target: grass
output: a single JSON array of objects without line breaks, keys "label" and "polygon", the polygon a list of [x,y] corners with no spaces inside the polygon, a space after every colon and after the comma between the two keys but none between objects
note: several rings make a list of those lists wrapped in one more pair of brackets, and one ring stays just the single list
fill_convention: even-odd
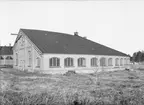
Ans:
[{"label": "grass", "polygon": [[140,70],[128,71],[103,72],[90,74],[82,74],[60,75],[51,75],[47,74],[31,73],[14,70],[10,70],[6,69],[2,71],[0,71],[0,87],[1,85],[0,92],[0,105],[144,105],[144,71]]}]

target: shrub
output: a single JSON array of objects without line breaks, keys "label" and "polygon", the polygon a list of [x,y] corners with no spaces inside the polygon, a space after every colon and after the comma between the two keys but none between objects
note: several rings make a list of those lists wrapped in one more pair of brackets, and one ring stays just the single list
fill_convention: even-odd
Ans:
[{"label": "shrub", "polygon": [[66,76],[75,75],[77,73],[73,70],[69,70],[71,71],[67,71],[64,75]]}]

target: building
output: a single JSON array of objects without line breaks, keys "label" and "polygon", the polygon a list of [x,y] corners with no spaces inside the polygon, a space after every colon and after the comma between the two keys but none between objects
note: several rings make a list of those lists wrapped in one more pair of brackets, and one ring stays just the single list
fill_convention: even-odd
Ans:
[{"label": "building", "polygon": [[12,66],[13,64],[13,53],[12,46],[0,46],[0,66]]},{"label": "building", "polygon": [[22,70],[27,70],[33,72],[37,71],[41,72],[50,73],[64,73],[70,70],[75,70],[76,72],[89,73],[97,71],[106,70],[120,70],[125,68],[129,63],[129,56],[123,53],[113,49],[97,43],[87,39],[86,37],[82,37],[78,35],[78,32],[73,35],[62,33],[46,31],[29,29],[20,29],[13,48],[14,64],[14,68]]}]

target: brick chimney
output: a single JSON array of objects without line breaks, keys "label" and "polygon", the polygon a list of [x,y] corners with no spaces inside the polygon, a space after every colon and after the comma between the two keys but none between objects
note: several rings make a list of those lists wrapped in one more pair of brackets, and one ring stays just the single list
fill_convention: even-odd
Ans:
[{"label": "brick chimney", "polygon": [[78,36],[78,32],[74,32],[74,36]]}]

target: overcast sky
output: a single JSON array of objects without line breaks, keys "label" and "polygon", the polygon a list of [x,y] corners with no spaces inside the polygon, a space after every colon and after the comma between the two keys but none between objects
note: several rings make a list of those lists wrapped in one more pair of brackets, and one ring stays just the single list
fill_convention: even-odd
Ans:
[{"label": "overcast sky", "polygon": [[10,33],[18,33],[20,28],[35,29],[53,31],[72,34],[76,31],[78,31],[80,36],[85,36],[89,39],[99,43],[131,55],[135,52],[139,50],[144,50],[144,37],[143,39],[144,33],[144,1],[128,1],[130,0],[122,1],[116,1],[110,0],[112,1],[105,0],[99,1],[101,0],[95,1],[32,1],[24,1],[0,1],[0,37],[1,45],[9,45],[11,42],[13,46],[16,36],[11,36]]}]

